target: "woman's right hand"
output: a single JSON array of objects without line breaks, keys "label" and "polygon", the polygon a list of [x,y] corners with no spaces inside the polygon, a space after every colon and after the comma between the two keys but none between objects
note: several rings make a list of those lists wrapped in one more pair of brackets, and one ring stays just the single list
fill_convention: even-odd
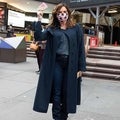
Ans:
[{"label": "woman's right hand", "polygon": [[41,21],[43,17],[43,11],[42,10],[38,10],[37,13],[38,21]]}]

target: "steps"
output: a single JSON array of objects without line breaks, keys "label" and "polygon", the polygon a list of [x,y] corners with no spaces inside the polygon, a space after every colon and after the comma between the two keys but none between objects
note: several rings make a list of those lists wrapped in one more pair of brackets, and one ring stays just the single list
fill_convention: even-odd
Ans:
[{"label": "steps", "polygon": [[108,46],[103,46],[105,47],[92,48],[88,51],[87,60],[86,58],[87,64],[87,71],[83,73],[83,76],[86,77],[105,79],[112,80],[120,80],[120,47]]},{"label": "steps", "polygon": [[[112,63],[115,61],[113,60],[105,60],[107,61],[101,64],[102,63],[93,63],[89,62],[89,59],[87,62],[87,71],[83,73],[83,76],[88,77],[105,79],[112,80],[120,80],[120,64],[118,65],[114,65],[116,64],[112,65]],[[96,59],[96,62],[98,60],[99,62],[99,59]]]},{"label": "steps", "polygon": [[[96,78],[111,80],[118,80],[119,82],[120,78],[120,47],[109,46],[105,46],[103,47],[91,48],[88,52],[87,59],[86,57],[87,65],[87,71],[83,73],[83,77]],[[28,42],[26,43],[27,47],[27,57],[32,57],[36,58],[35,52],[32,52],[29,47],[29,46],[31,42]]]},{"label": "steps", "polygon": [[116,50],[114,46],[114,50],[112,46],[112,48],[107,48],[101,47],[99,48],[91,48],[88,52],[88,53],[87,57],[92,58],[106,59],[116,60],[120,60],[120,49],[117,48]]}]

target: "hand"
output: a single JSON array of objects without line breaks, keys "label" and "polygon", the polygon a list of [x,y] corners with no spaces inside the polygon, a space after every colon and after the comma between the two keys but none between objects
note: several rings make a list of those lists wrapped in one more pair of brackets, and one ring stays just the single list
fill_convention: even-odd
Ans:
[{"label": "hand", "polygon": [[42,10],[38,10],[37,13],[38,21],[41,21],[43,16],[43,11]]},{"label": "hand", "polygon": [[37,15],[38,15],[38,19],[40,22],[43,16],[43,11],[47,9],[48,7],[46,3],[43,2],[39,5]]},{"label": "hand", "polygon": [[39,45],[39,41],[34,42],[37,44],[35,45]]},{"label": "hand", "polygon": [[77,74],[77,78],[81,77],[82,76],[82,72],[80,71],[78,71]]}]

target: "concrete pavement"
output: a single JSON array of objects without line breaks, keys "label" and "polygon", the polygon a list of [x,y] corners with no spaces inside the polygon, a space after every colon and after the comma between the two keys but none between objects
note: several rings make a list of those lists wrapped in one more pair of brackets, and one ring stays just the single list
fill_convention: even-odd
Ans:
[{"label": "concrete pavement", "polygon": [[[34,112],[32,109],[37,84],[38,80],[38,76],[35,72],[37,69],[37,65],[36,58],[27,58],[27,62],[17,63],[8,63],[0,62],[0,120],[52,120],[51,111],[51,106],[50,104],[48,112],[47,114]],[[83,78],[82,87],[82,101],[81,105],[76,109],[78,109],[76,114],[70,114],[69,116],[69,120],[120,120],[120,82],[116,81],[113,81],[88,78]]]}]

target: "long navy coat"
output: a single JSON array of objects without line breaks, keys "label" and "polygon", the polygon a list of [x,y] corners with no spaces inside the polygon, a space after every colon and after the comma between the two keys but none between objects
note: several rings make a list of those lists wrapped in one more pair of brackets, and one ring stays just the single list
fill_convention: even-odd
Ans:
[{"label": "long navy coat", "polygon": [[[75,113],[76,111],[76,105],[80,104],[80,79],[77,79],[77,71],[84,71],[86,70],[86,66],[85,53],[83,35],[82,28],[78,24],[71,28],[69,28],[63,33],[67,35],[69,46],[69,63],[68,67],[67,86],[67,95],[66,99],[67,103],[67,112],[70,113]],[[35,34],[36,34],[40,37],[39,39],[45,39],[47,40],[45,52],[43,58],[43,60],[40,74],[37,89],[34,103],[33,110],[34,110],[38,112],[47,112],[49,104],[51,99],[52,87],[53,74],[55,63],[56,53],[57,45],[57,41],[60,39],[61,35],[59,32],[58,28],[55,29],[49,28],[43,33],[41,33],[38,28],[38,32],[37,30]],[[41,37],[42,35],[42,38]]]}]

